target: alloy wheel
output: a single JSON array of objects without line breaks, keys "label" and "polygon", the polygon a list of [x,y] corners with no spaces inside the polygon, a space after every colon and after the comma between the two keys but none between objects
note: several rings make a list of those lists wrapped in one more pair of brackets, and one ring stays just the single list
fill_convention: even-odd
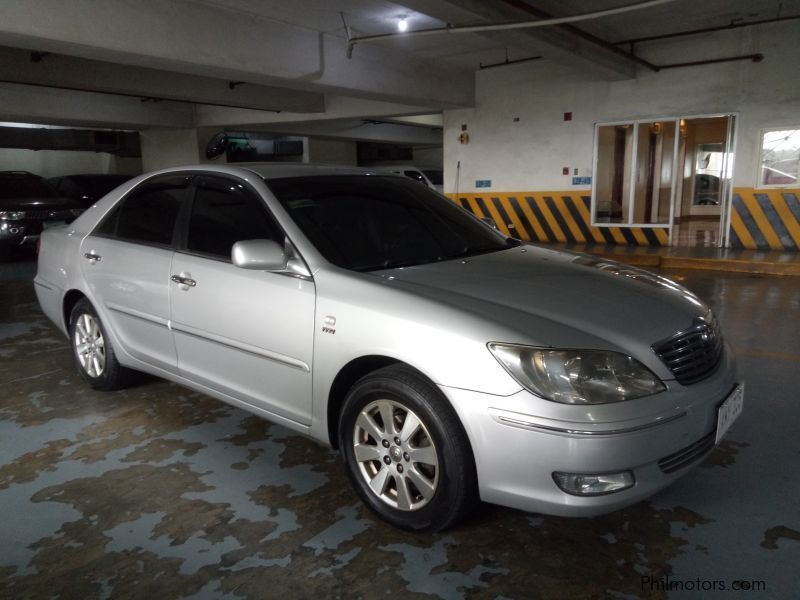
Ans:
[{"label": "alloy wheel", "polygon": [[75,325],[74,336],[74,348],[81,367],[90,377],[96,378],[101,376],[105,370],[106,360],[105,342],[98,321],[91,314],[84,313],[79,316]]},{"label": "alloy wheel", "polygon": [[430,433],[418,415],[397,401],[381,399],[368,403],[358,415],[353,432],[353,449],[360,473],[374,494],[387,504],[402,511],[416,511],[427,505],[433,497],[437,489],[440,471],[438,454]]}]

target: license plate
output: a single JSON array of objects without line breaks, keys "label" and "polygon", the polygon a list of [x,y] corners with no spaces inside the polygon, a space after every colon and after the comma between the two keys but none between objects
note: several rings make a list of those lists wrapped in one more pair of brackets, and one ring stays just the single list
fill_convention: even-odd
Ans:
[{"label": "license plate", "polygon": [[739,416],[742,412],[743,408],[744,388],[744,384],[740,384],[718,408],[716,438],[715,443],[718,444],[733,423]]},{"label": "license plate", "polygon": [[43,229],[47,229],[59,226],[65,225],[67,221],[43,221],[42,224]]}]

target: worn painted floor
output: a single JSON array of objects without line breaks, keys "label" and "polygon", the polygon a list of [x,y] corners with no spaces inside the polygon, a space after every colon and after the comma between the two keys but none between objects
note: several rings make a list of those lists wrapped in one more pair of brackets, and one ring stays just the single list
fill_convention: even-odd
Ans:
[{"label": "worn painted floor", "polygon": [[800,281],[707,274],[674,274],[711,304],[738,354],[746,385],[745,413],[719,448],[696,470],[651,500],[612,515],[591,519],[551,518],[487,506],[455,529],[440,535],[410,535],[379,522],[361,505],[347,483],[338,455],[308,440],[204,396],[159,380],[148,380],[131,389],[111,394],[90,391],[76,376],[65,339],[40,313],[31,285],[34,264],[25,261],[0,266],[0,598],[338,598],[600,598],[729,597],[730,592],[710,593],[740,580],[752,588],[735,598],[797,598],[800,593],[800,408],[797,389],[800,382]]}]

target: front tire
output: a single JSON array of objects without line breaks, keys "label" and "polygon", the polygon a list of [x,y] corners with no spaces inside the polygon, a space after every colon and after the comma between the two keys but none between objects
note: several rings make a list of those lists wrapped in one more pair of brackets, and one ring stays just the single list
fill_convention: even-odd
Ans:
[{"label": "front tire", "polygon": [[415,531],[440,531],[452,525],[473,507],[478,497],[474,462],[470,444],[455,411],[432,383],[406,365],[393,365],[365,376],[352,387],[345,400],[339,422],[339,441],[348,475],[360,497],[379,517],[400,528]]},{"label": "front tire", "polygon": [[79,374],[94,389],[106,391],[111,391],[125,387],[129,382],[132,372],[119,364],[110,340],[97,313],[89,301],[84,298],[77,302],[71,313],[69,329],[72,352]]}]

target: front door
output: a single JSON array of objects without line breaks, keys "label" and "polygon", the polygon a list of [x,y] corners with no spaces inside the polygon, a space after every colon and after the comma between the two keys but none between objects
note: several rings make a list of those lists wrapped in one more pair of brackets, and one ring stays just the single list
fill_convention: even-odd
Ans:
[{"label": "front door", "polygon": [[179,373],[187,378],[253,406],[302,424],[311,424],[311,374],[315,289],[312,281],[275,273],[242,269],[231,264],[231,248],[235,242],[250,239],[272,239],[282,244],[285,236],[258,194],[242,181],[219,176],[197,177],[185,233],[172,262],[172,324],[177,352]]},{"label": "front door", "polygon": [[673,219],[672,246],[695,246],[718,247],[725,245],[725,233],[726,211],[729,205],[733,152],[734,116],[690,118],[680,119],[680,134],[678,152],[679,175],[677,179]]}]

